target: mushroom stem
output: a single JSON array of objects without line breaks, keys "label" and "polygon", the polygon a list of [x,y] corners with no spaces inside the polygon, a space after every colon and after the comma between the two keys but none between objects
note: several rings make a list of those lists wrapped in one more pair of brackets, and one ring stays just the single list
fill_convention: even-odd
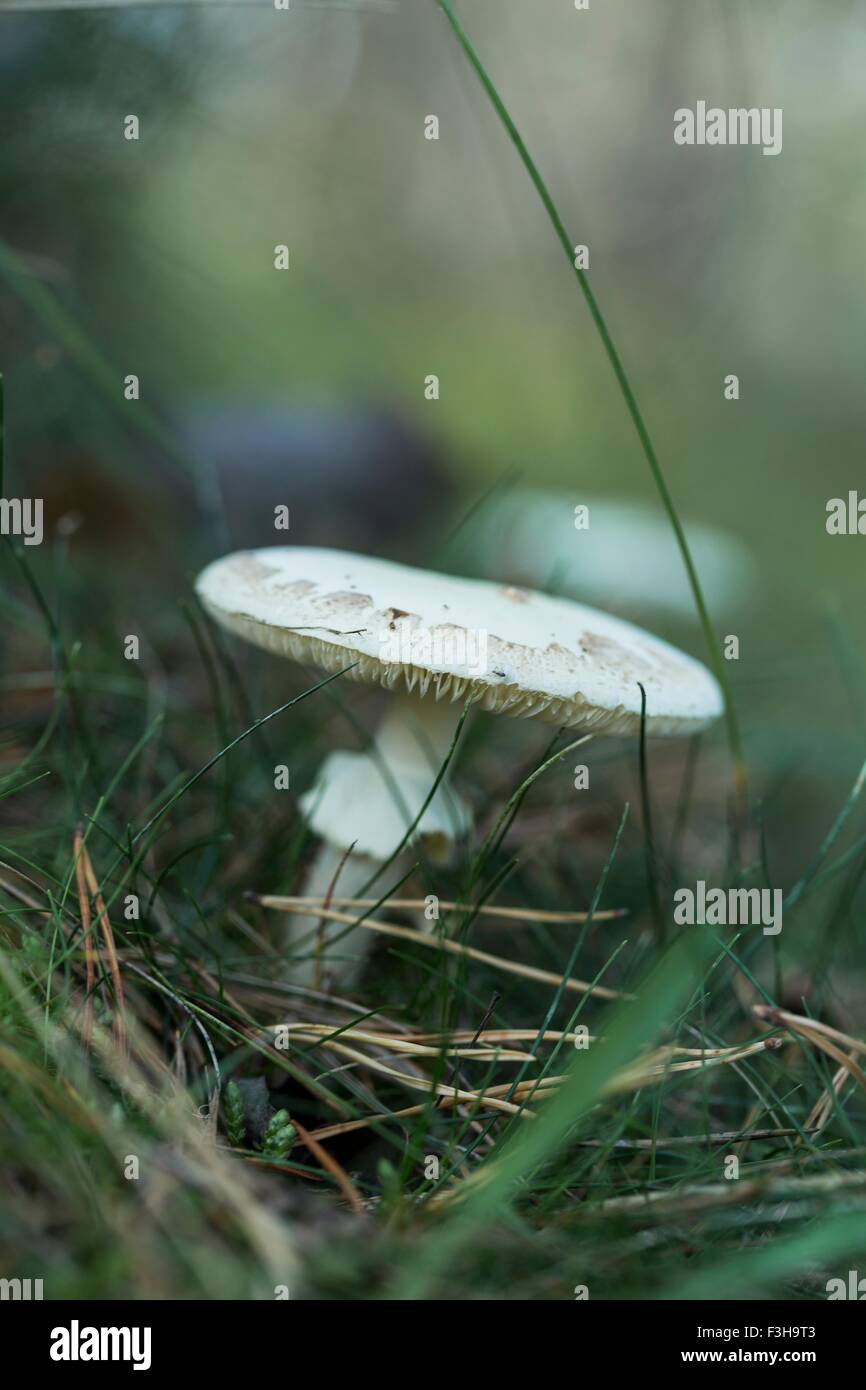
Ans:
[{"label": "mushroom stem", "polygon": [[[392,694],[388,713],[379,728],[369,753],[332,752],[326,759],[311,790],[301,799],[301,807],[322,842],[303,886],[303,896],[325,898],[333,891],[344,897],[360,896],[381,865],[387,862],[411,828],[413,841],[423,840],[425,853],[433,862],[442,862],[469,825],[469,812],[444,776],[431,799],[430,792],[452,745],[459,722],[462,706],[403,694]],[[333,955],[322,953],[320,979],[351,985],[357,978],[371,937],[363,928],[356,928],[341,938]],[[305,914],[288,918],[288,948],[304,954],[291,968],[292,978],[308,984],[316,979],[314,932],[318,918]],[[417,857],[411,846],[404,849],[388,867],[389,882],[400,882]],[[379,887],[386,891],[384,878]]]},{"label": "mushroom stem", "polygon": [[[393,784],[390,794],[406,802],[406,791],[425,785],[427,794],[450,751],[459,723],[462,707],[459,703],[420,697],[409,693],[394,693],[391,698],[389,709],[374,738],[374,755],[385,775],[385,780]],[[433,801],[439,803],[451,820],[454,838],[459,838],[466,828],[466,812],[456,800],[446,772]],[[400,808],[407,831],[421,807],[411,802]],[[424,834],[426,813],[417,828]]]},{"label": "mushroom stem", "polygon": [[[326,989],[334,983],[351,990],[360,975],[371,943],[371,933],[361,926],[351,928],[330,926],[326,937],[324,920],[315,914],[311,915],[292,914],[287,921],[286,947],[290,953],[298,952],[298,957],[290,962],[291,981],[301,985]],[[342,896],[356,896],[372,876],[377,866],[376,862],[364,855],[350,854],[323,840],[317,850],[304,883],[304,896],[326,899],[332,893]],[[400,855],[394,865],[395,871],[406,873],[408,865]]]}]

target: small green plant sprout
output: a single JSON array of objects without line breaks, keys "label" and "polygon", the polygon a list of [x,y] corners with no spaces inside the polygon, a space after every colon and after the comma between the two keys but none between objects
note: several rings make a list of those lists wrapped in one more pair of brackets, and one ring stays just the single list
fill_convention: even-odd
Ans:
[{"label": "small green plant sprout", "polygon": [[378,1160],[377,1171],[381,1192],[381,1201],[384,1207],[400,1207],[403,1191],[400,1173],[394,1165],[388,1158],[383,1156]]},{"label": "small green plant sprout", "polygon": [[266,1129],[262,1140],[261,1151],[264,1156],[276,1160],[282,1160],[287,1156],[294,1144],[296,1137],[296,1131],[290,1120],[289,1112],[282,1108],[273,1115]]},{"label": "small green plant sprout", "polygon": [[242,1093],[236,1082],[230,1080],[225,1088],[223,1106],[225,1131],[229,1142],[232,1147],[242,1147],[246,1134],[245,1109]]}]

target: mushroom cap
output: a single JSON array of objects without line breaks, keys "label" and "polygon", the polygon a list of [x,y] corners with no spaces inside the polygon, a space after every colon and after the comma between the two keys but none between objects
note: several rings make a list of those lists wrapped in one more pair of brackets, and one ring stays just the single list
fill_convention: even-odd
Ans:
[{"label": "mushroom cap", "polygon": [[488,582],[441,575],[372,557],[319,548],[273,547],[229,555],[210,564],[197,579],[197,592],[214,619],[238,635],[273,652],[330,672],[344,669],[355,680],[449,700],[473,699],[484,709],[612,735],[632,733],[640,724],[640,682],[646,690],[647,732],[661,736],[693,732],[715,719],[722,711],[721,692],[713,676],[702,664],[635,626],[575,602]]}]

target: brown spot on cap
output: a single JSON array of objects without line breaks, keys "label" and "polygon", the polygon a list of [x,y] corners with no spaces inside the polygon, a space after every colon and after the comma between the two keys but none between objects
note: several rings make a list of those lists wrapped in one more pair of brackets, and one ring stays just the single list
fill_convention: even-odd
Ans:
[{"label": "brown spot on cap", "polygon": [[314,592],[316,587],[311,581],[303,580],[298,580],[285,583],[278,583],[272,586],[282,594],[294,597],[302,597]]},{"label": "brown spot on cap", "polygon": [[622,644],[612,638],[586,631],[581,641],[581,647],[585,654],[605,660],[612,661],[626,662],[630,654]]},{"label": "brown spot on cap", "polygon": [[242,577],[251,580],[263,580],[279,572],[279,568],[263,562],[257,555],[251,552],[240,552],[233,559],[234,568]]}]

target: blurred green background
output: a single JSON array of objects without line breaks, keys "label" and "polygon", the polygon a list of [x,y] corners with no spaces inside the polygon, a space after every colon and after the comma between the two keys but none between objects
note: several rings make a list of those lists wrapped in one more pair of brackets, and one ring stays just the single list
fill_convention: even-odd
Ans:
[{"label": "blurred green background", "polygon": [[[55,513],[74,510],[79,563],[129,565],[128,525],[117,497],[148,493],[148,513],[133,505],[131,526],[146,526],[156,585],[218,553],[218,534],[190,535],[181,503],[175,418],[201,400],[321,410],[388,409],[437,454],[443,485],[407,497],[393,525],[373,531],[368,548],[455,567],[445,540],[491,487],[528,484],[642,500],[664,516],[617,387],[573,278],[520,164],[433,0],[293,3],[287,13],[266,5],[147,5],[67,11],[20,5],[0,15],[3,212],[2,357],[7,389],[9,487],[26,494],[46,471],[59,495]],[[757,572],[746,609],[713,611],[719,634],[738,633],[742,656],[729,666],[750,755],[760,746],[759,795],[783,774],[814,814],[812,776],[830,777],[829,808],[857,773],[864,729],[864,538],[826,535],[825,503],[862,479],[862,350],[866,313],[862,252],[866,181],[858,138],[865,112],[866,15],[854,4],[610,3],[577,13],[567,1],[473,0],[459,10],[551,188],[573,240],[590,246],[590,278],[631,377],[682,517],[726,529],[750,550]],[[673,110],[697,101],[784,108],[784,150],[774,159],[753,148],[679,148],[672,142]],[[698,627],[664,618],[654,628],[702,655]],[[319,510],[315,538],[327,540],[333,494],[324,486],[305,507]],[[141,377],[141,402],[122,400],[126,373]],[[291,270],[273,270],[273,247],[290,246]],[[740,400],[723,399],[726,373],[740,376]],[[123,139],[124,116],[139,116],[140,140]],[[441,377],[440,400],[424,400],[427,374]],[[440,117],[440,140],[424,140],[426,115]],[[174,577],[153,604],[173,602]]]}]

